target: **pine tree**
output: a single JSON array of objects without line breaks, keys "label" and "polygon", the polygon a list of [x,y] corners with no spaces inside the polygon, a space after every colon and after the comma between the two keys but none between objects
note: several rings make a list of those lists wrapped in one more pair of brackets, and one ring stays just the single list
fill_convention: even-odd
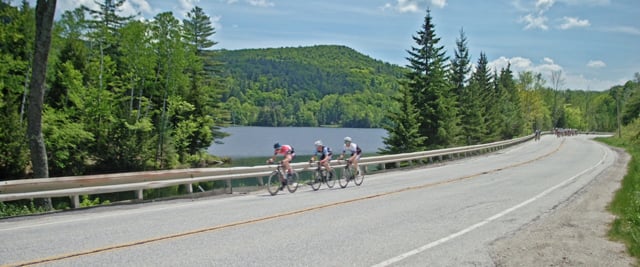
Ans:
[{"label": "pine tree", "polygon": [[408,85],[413,98],[415,106],[419,112],[421,118],[420,125],[420,135],[425,138],[424,146],[429,149],[447,147],[453,145],[458,134],[458,124],[456,100],[452,92],[452,87],[447,78],[448,68],[447,62],[449,58],[445,56],[444,46],[437,46],[440,40],[435,33],[435,27],[428,9],[423,26],[413,38],[417,45],[408,51],[409,71],[406,76],[409,81]]},{"label": "pine tree", "polygon": [[469,52],[467,46],[467,41],[466,36],[462,28],[459,37],[456,41],[457,48],[454,52],[455,57],[451,62],[451,78],[450,78],[454,91],[457,96],[461,96],[463,93],[467,84],[468,80],[467,76],[468,76],[471,70],[470,57]]},{"label": "pine tree", "polygon": [[219,73],[220,63],[213,61],[215,54],[207,53],[206,51],[218,43],[209,39],[215,34],[215,30],[211,23],[210,18],[201,8],[196,6],[187,15],[188,19],[183,20],[184,34],[184,38],[188,46],[195,50],[193,62],[188,66],[190,69],[190,90],[186,99],[194,105],[193,115],[196,120],[198,130],[192,133],[189,148],[189,153],[193,155],[200,151],[209,147],[211,143],[229,135],[221,131],[221,127],[229,125],[230,117],[229,111],[223,109],[220,100],[224,92]]},{"label": "pine tree", "polygon": [[482,107],[481,112],[484,118],[484,137],[482,142],[489,142],[498,140],[501,132],[499,129],[501,120],[499,110],[499,106],[502,102],[501,97],[497,96],[494,91],[493,77],[488,68],[488,61],[485,54],[481,51],[476,68],[476,69],[472,75],[469,88],[475,91],[475,97],[479,100]]},{"label": "pine tree", "polygon": [[422,146],[425,138],[420,136],[419,129],[420,125],[419,120],[419,114],[415,108],[411,94],[407,86],[402,86],[400,89],[400,95],[393,98],[400,106],[398,110],[391,110],[387,115],[387,117],[392,123],[383,127],[388,131],[388,136],[384,138],[383,142],[386,147],[379,152],[383,154],[391,154],[419,151],[423,149]]},{"label": "pine tree", "polygon": [[[510,139],[521,135],[525,129],[524,117],[521,110],[520,95],[514,81],[513,74],[510,68],[510,64],[508,64],[506,68],[501,69],[500,73],[496,80],[496,87],[495,91],[497,95],[504,95],[504,101],[501,106],[502,110],[501,113],[503,115],[501,139]],[[531,133],[535,129],[530,129]]]},{"label": "pine tree", "polygon": [[477,86],[468,86],[468,76],[471,70],[470,58],[467,46],[466,37],[463,30],[460,30],[460,35],[456,42],[457,47],[455,51],[455,57],[451,62],[451,80],[457,100],[460,119],[460,139],[463,139],[460,143],[469,145],[481,143],[486,132],[485,123],[485,114],[482,103],[482,95]]}]

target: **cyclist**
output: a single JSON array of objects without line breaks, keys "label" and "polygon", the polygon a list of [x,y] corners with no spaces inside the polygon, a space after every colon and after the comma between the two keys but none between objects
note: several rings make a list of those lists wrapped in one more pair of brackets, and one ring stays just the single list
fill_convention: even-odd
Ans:
[{"label": "cyclist", "polygon": [[310,162],[312,162],[316,160],[318,154],[321,154],[319,160],[318,164],[325,167],[325,168],[329,173],[330,176],[334,175],[331,172],[332,169],[329,163],[332,157],[332,151],[330,147],[324,146],[321,140],[317,140],[314,144],[316,149],[315,152],[314,156],[311,157]]},{"label": "cyclist", "polygon": [[351,162],[356,170],[356,175],[359,175],[358,161],[360,158],[362,152],[360,147],[357,144],[353,143],[351,137],[345,137],[344,140],[344,145],[342,153],[339,158],[339,159],[343,159],[346,151],[348,150],[351,153],[349,158],[348,161]]},{"label": "cyclist", "polygon": [[[267,163],[273,163],[277,155],[283,155],[284,159],[281,162],[283,167],[286,171],[288,178],[292,174],[292,170],[290,164],[295,156],[295,152],[292,146],[288,145],[282,145],[279,143],[275,143],[273,147],[274,149],[274,154],[271,158],[267,160]],[[287,180],[281,180],[282,184],[278,190],[282,190],[287,184]]]}]

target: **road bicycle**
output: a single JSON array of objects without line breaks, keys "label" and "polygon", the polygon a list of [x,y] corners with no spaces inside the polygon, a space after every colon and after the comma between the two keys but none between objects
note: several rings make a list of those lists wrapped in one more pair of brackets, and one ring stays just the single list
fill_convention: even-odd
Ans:
[{"label": "road bicycle", "polygon": [[313,190],[315,191],[319,190],[320,187],[322,183],[325,183],[328,188],[333,188],[335,184],[335,170],[333,169],[330,171],[328,171],[318,162],[316,163],[317,167],[311,180],[309,183]]},{"label": "road bicycle", "polygon": [[[293,193],[297,190],[298,186],[298,175],[293,168],[291,173],[285,175],[286,171],[285,169],[284,171],[281,162],[276,168],[270,175],[267,181],[267,189],[271,195],[275,195],[285,187],[286,187],[289,192]],[[283,184],[283,181],[286,181],[286,185]]]},{"label": "road bicycle", "polygon": [[363,183],[364,177],[364,173],[361,171],[357,171],[353,165],[352,164],[350,160],[346,160],[347,163],[343,169],[342,174],[339,178],[339,184],[341,188],[345,188],[348,185],[349,181],[353,180],[355,185],[359,186]]}]

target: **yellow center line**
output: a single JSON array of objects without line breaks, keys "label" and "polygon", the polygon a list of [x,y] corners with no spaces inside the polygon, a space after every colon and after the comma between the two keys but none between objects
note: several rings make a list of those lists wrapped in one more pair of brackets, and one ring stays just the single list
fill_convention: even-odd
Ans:
[{"label": "yellow center line", "polygon": [[127,243],[120,244],[89,250],[37,259],[30,261],[6,265],[2,266],[27,266],[47,263],[66,259],[94,254],[132,247],[156,242],[184,237],[223,229],[281,218],[341,205],[349,203],[378,198],[403,192],[415,190],[447,184],[456,182],[503,170],[520,166],[545,158],[557,152],[564,143],[564,139],[555,150],[531,160],[522,162],[491,170],[447,180],[403,188],[397,190],[379,193],[357,198],[331,203],[283,213],[220,225],[169,235]]}]

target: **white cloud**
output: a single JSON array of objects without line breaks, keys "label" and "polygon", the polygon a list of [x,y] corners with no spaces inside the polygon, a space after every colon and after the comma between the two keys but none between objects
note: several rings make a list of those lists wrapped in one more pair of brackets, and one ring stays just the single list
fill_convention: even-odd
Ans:
[{"label": "white cloud", "polygon": [[[118,9],[117,14],[123,16],[127,16],[136,15],[139,13],[143,13],[149,15],[154,15],[157,11],[152,9],[151,5],[149,4],[147,0],[131,0],[129,1],[125,1],[123,5]],[[66,11],[70,11],[75,9],[81,6],[85,6],[91,9],[96,10],[100,8],[98,4],[93,0],[58,0],[56,7],[56,17],[60,15]]]},{"label": "white cloud", "polygon": [[544,57],[543,60],[545,63],[550,64],[554,64],[554,63],[553,59],[546,57]]},{"label": "white cloud", "polygon": [[[626,81],[623,78],[617,81],[588,78],[581,74],[574,74],[566,72],[563,67],[558,64],[556,64],[552,58],[544,57],[540,64],[536,64],[528,58],[516,57],[508,58],[503,56],[488,63],[489,68],[499,71],[510,63],[510,68],[517,79],[519,72],[529,71],[535,74],[541,74],[546,82],[545,86],[551,86],[551,73],[555,71],[561,71],[562,73],[563,84],[561,89],[584,90],[595,90],[599,91],[606,90],[617,84],[622,84]],[[590,61],[588,65],[596,65],[591,67],[604,67],[600,65],[606,65],[601,61]]]},{"label": "white cloud", "polygon": [[276,3],[270,2],[267,0],[250,0],[246,1],[251,5],[253,6],[266,7],[271,7],[276,5],[274,4]]},{"label": "white cloud", "polygon": [[384,9],[389,9],[393,10],[397,12],[403,13],[412,12],[410,13],[420,12],[421,10],[418,5],[417,1],[413,0],[396,0],[396,4],[390,3],[386,3],[383,8]]},{"label": "white cloud", "polygon": [[602,61],[598,60],[592,60],[587,63],[587,65],[588,67],[593,68],[601,68],[606,67],[606,63]]},{"label": "white cloud", "polygon": [[136,9],[141,12],[147,14],[154,14],[155,12],[151,7],[151,5],[145,0],[130,0],[130,2],[125,2],[125,5],[127,5],[132,2],[133,6],[137,7]]},{"label": "white cloud", "polygon": [[555,0],[537,0],[536,4],[535,5],[536,9],[541,13],[551,8],[555,2]]},{"label": "white cloud", "polygon": [[220,21],[221,21],[222,17],[220,16],[212,16],[210,18],[212,25],[216,31],[220,31],[218,30],[222,29],[222,25]]},{"label": "white cloud", "polygon": [[543,30],[547,30],[548,28],[549,27],[545,24],[548,19],[544,16],[543,15],[535,16],[533,14],[529,14],[521,18],[520,21],[526,24],[524,28],[525,30],[538,28]]},{"label": "white cloud", "polygon": [[446,6],[447,2],[447,0],[431,0],[431,4],[434,6],[441,8],[444,8]]},{"label": "white cloud", "polygon": [[501,70],[499,69],[506,68],[509,63],[510,67],[513,73],[517,74],[520,72],[528,71],[535,74],[540,73],[544,77],[546,81],[550,81],[551,73],[555,71],[563,71],[563,67],[555,63],[553,59],[545,57],[540,64],[536,64],[528,58],[518,57],[508,58],[503,56],[493,61],[489,62],[488,66],[492,69]]},{"label": "white cloud", "polygon": [[590,24],[589,20],[581,20],[578,18],[570,17],[566,17],[567,16],[563,17],[563,22],[559,27],[559,28],[565,30],[576,27],[586,27],[590,26]]}]

